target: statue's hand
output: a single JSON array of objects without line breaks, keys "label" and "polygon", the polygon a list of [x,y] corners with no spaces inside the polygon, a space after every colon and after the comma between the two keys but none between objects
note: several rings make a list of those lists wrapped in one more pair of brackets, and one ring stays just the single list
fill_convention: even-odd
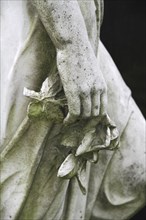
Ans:
[{"label": "statue's hand", "polygon": [[86,49],[86,52],[83,51],[79,53],[70,50],[67,52],[68,56],[65,55],[63,51],[58,52],[58,68],[60,73],[61,79],[65,93],[68,103],[69,112],[65,119],[65,123],[72,123],[81,117],[84,118],[88,118],[93,116],[97,116],[100,114],[106,113],[107,97],[106,84],[100,69],[98,65],[96,57],[92,49]]},{"label": "statue's hand", "polygon": [[[86,22],[81,11],[80,4],[76,1],[70,1],[38,0],[32,0],[31,2],[36,9],[39,16],[56,49],[57,53],[57,65],[66,97],[68,102],[69,112],[65,120],[67,122],[73,122],[80,117],[88,118],[92,116],[96,116],[100,113],[106,112],[106,87],[105,82],[101,73],[100,69],[97,64],[97,60],[90,43],[88,34],[86,26]],[[99,8],[97,5],[97,10],[101,10]]]}]

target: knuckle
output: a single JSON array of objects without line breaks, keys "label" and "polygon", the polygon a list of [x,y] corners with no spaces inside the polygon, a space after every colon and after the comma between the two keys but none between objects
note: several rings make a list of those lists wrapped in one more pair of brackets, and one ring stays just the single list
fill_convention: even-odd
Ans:
[{"label": "knuckle", "polygon": [[102,93],[107,93],[107,87],[108,86],[104,85],[102,91]]},{"label": "knuckle", "polygon": [[68,97],[72,103],[73,99],[74,100],[78,99],[79,95],[79,93],[77,89],[73,89],[73,91],[68,93]]},{"label": "knuckle", "polygon": [[83,97],[87,97],[88,96],[90,92],[90,88],[87,86],[83,86],[80,91],[80,95]]},{"label": "knuckle", "polygon": [[103,91],[101,87],[96,87],[93,91],[94,94],[100,95]]},{"label": "knuckle", "polygon": [[93,91],[96,93],[100,93],[100,94],[108,92],[107,91],[107,87],[105,82],[101,82],[99,85],[99,82],[95,82]]}]

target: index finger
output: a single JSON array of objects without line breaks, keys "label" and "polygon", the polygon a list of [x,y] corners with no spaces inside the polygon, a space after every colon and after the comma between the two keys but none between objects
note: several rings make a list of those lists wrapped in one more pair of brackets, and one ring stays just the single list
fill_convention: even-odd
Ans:
[{"label": "index finger", "polygon": [[74,96],[69,98],[68,101],[68,107],[69,111],[65,119],[64,120],[64,124],[68,125],[69,124],[73,123],[79,118],[81,111],[81,106],[80,99],[78,95],[74,95]]}]

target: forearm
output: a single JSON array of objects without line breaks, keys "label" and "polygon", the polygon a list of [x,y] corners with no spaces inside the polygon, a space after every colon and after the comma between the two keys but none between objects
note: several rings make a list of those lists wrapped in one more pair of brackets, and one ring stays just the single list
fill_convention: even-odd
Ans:
[{"label": "forearm", "polygon": [[[44,26],[56,48],[57,52],[57,64],[60,75],[63,82],[70,80],[73,80],[73,76],[78,77],[75,75],[83,75],[81,74],[86,68],[86,71],[90,71],[89,69],[92,65],[93,60],[96,60],[94,53],[89,40],[84,20],[77,0],[71,1],[73,0],[56,0],[58,1],[50,0],[32,0],[33,4],[37,10],[41,20]],[[63,77],[65,73],[65,78]],[[66,73],[67,70],[67,75]]]},{"label": "forearm", "polygon": [[66,118],[68,122],[72,122],[76,120],[76,118],[80,116],[84,117],[97,116],[101,112],[102,106],[106,106],[106,101],[101,101],[106,99],[101,97],[106,96],[106,86],[101,72],[97,63],[97,60],[88,37],[87,28],[86,30],[85,22],[83,17],[77,0],[31,0],[38,13],[41,20],[44,26],[56,48],[57,54],[57,65],[64,90],[68,103],[69,112]]},{"label": "forearm", "polygon": [[53,42],[55,46],[58,50],[65,50],[68,46],[72,46],[82,47],[82,45],[87,44],[89,43],[88,36],[86,28],[83,17],[78,4],[77,0],[71,1],[73,0],[60,0],[56,1],[52,0],[31,0],[36,9],[45,28]]}]

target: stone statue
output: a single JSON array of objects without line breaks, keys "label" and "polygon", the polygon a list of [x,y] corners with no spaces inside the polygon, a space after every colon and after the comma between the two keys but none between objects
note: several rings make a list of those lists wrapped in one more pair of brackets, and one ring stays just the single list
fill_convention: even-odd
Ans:
[{"label": "stone statue", "polygon": [[2,142],[1,149],[1,220],[77,220],[81,219],[88,220],[122,220],[131,218],[145,203],[145,172],[144,163],[145,159],[144,146],[144,118],[133,100],[129,89],[124,82],[112,59],[100,40],[100,29],[103,17],[103,0],[1,0],[2,59],[2,83],[1,87],[2,95],[2,127],[1,138]]}]

